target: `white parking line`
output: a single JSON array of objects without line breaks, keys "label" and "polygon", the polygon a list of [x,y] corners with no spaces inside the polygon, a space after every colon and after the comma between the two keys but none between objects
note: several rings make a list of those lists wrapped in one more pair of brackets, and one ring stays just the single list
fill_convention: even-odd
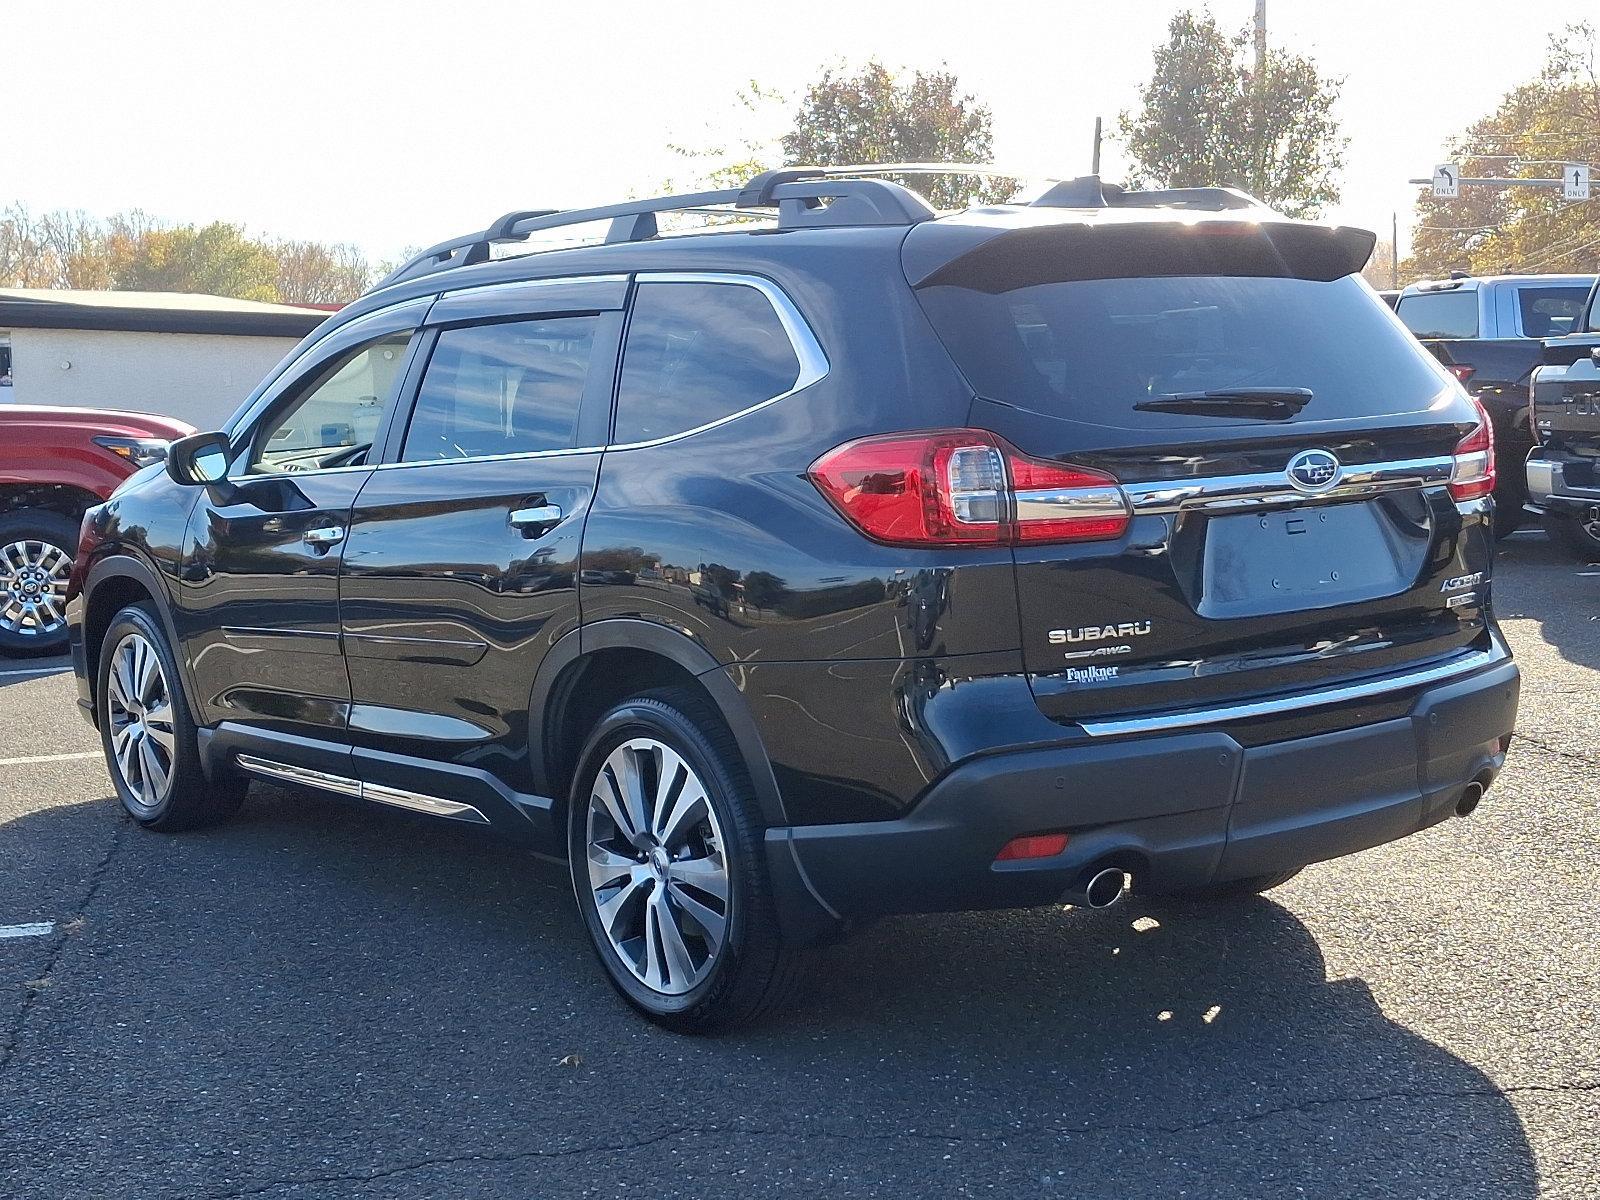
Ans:
[{"label": "white parking line", "polygon": [[68,673],[72,668],[64,666],[57,666],[53,667],[47,667],[20,669],[13,669],[0,671],[0,677],[18,677]]},{"label": "white parking line", "polygon": [[0,925],[0,940],[7,939],[46,936],[54,931],[54,922],[43,922],[12,925]]},{"label": "white parking line", "polygon": [[102,757],[102,751],[86,751],[48,755],[0,759],[0,767],[66,761],[92,759]]}]

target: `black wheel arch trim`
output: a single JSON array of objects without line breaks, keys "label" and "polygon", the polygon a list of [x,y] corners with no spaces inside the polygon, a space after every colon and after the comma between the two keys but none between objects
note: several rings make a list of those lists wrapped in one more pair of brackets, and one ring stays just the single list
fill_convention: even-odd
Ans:
[{"label": "black wheel arch trim", "polygon": [[[89,568],[79,600],[86,665],[91,659],[98,665],[98,647],[88,647],[86,640],[88,616],[96,589],[110,579],[123,578],[139,583],[153,599],[157,617],[178,670],[182,687],[191,713],[199,712],[187,657],[183,652],[171,611],[171,594],[159,571],[144,560],[125,550],[96,560]],[[98,703],[94,692],[97,670],[87,670],[86,680],[91,692],[91,703]]]},{"label": "black wheel arch trim", "polygon": [[[699,643],[658,623],[640,618],[607,618],[567,632],[555,644],[541,662],[530,696],[530,714],[542,728],[544,714],[565,671],[589,655],[605,649],[632,649],[657,654],[683,668],[704,687],[732,733],[751,778],[762,814],[769,826],[785,826],[788,822],[775,776],[751,709],[718,660]],[[532,773],[538,790],[546,794],[556,794],[543,736],[530,748]]]}]

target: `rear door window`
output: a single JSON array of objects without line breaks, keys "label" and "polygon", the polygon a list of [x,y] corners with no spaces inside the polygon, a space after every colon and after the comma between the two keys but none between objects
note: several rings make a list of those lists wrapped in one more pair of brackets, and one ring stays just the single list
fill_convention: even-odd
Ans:
[{"label": "rear door window", "polygon": [[1542,338],[1562,336],[1575,330],[1589,290],[1580,286],[1552,287],[1518,287],[1517,294],[1521,327],[1524,336]]},{"label": "rear door window", "polygon": [[1396,311],[1404,324],[1419,338],[1468,339],[1477,337],[1479,332],[1477,294],[1475,290],[1416,293],[1401,297]]},{"label": "rear door window", "polygon": [[400,458],[412,462],[566,450],[576,447],[580,408],[596,334],[597,316],[575,316],[497,323],[446,329],[441,332],[420,386]]},{"label": "rear door window", "polygon": [[784,394],[796,387],[801,366],[791,340],[771,301],[761,290],[741,283],[643,282],[637,288],[630,317],[618,391],[614,445],[650,441],[696,430]]},{"label": "rear door window", "polygon": [[1425,410],[1445,385],[1428,355],[1395,324],[1380,300],[1352,276],[1327,281],[1259,276],[1174,276],[1147,278],[1078,279],[991,291],[945,285],[925,286],[918,293],[937,333],[980,397],[1085,424],[1139,429],[1194,428],[1218,424],[1216,417],[1139,408],[1142,403],[1195,393],[1236,389],[1309,389],[1314,396],[1296,419],[1312,421]]}]

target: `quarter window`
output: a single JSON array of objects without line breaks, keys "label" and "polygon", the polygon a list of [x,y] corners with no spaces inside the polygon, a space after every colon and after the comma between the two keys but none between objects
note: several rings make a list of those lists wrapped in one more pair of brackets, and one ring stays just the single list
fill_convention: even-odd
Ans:
[{"label": "quarter window", "polygon": [[414,462],[572,449],[576,446],[579,412],[599,319],[594,315],[509,322],[449,329],[441,333],[423,378],[402,452],[403,460]]},{"label": "quarter window", "polygon": [[1419,338],[1470,339],[1478,336],[1478,296],[1475,290],[1462,291],[1424,292],[1403,296],[1397,305],[1397,314],[1405,325]]},{"label": "quarter window", "polygon": [[247,466],[250,473],[273,473],[362,464],[367,458],[384,410],[398,388],[411,333],[396,333],[348,352],[319,370],[305,389],[264,422]]},{"label": "quarter window", "polygon": [[614,442],[620,444],[655,440],[696,429],[788,392],[800,377],[800,363],[787,333],[767,295],[753,287],[737,283],[647,282],[636,288],[619,385]]}]

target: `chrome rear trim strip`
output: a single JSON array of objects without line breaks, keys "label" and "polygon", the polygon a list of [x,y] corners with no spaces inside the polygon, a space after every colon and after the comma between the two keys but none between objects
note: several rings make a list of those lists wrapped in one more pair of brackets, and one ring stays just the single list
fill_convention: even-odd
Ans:
[{"label": "chrome rear trim strip", "polygon": [[1314,503],[1365,496],[1388,490],[1447,483],[1455,462],[1451,456],[1345,465],[1336,485],[1319,492],[1307,492],[1295,487],[1284,471],[1124,484],[1123,488],[1137,514],[1172,513],[1187,509],[1207,509]]},{"label": "chrome rear trim strip", "polygon": [[471,805],[394,787],[364,782],[356,779],[240,753],[237,757],[238,765],[251,772],[268,778],[446,818],[485,824],[490,823],[482,812]]},{"label": "chrome rear trim strip", "polygon": [[1511,660],[1509,655],[1497,641],[1493,649],[1473,652],[1440,665],[1368,681],[1258,701],[1210,708],[1106,720],[1077,722],[1092,738],[1160,732],[1217,725],[1236,720],[1273,715],[1336,704],[1445,681]]}]

